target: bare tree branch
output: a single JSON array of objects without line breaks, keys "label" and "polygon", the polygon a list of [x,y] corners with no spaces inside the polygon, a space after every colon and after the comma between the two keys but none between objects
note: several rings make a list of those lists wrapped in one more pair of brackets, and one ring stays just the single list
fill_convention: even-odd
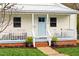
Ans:
[{"label": "bare tree branch", "polygon": [[[1,11],[0,15],[1,13],[1,19],[2,17],[1,21],[2,20],[0,25],[1,31],[0,29],[0,33],[4,31],[9,25],[10,21],[11,21],[12,11],[11,7],[15,5],[15,4],[6,3],[2,3],[0,4],[2,8],[1,8],[0,12]],[[5,20],[6,10],[10,9],[9,12],[10,12],[9,15],[9,20],[8,18],[7,23],[5,23],[6,19]]]}]

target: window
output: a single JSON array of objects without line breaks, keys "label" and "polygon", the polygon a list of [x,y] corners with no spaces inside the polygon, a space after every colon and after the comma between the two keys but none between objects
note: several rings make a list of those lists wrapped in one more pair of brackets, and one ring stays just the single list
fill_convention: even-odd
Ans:
[{"label": "window", "polygon": [[50,26],[52,27],[56,27],[57,25],[57,18],[55,17],[51,17],[50,20]]},{"label": "window", "polygon": [[16,27],[21,27],[21,17],[14,17],[13,22],[13,26]]},{"label": "window", "polygon": [[45,22],[45,18],[43,17],[39,17],[39,22]]}]

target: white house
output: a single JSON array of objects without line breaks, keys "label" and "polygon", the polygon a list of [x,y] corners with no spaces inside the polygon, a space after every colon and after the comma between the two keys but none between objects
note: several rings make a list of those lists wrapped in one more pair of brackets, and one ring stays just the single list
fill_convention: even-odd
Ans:
[{"label": "white house", "polygon": [[[20,42],[21,43],[25,42],[25,39],[11,39],[14,37],[9,36],[12,34],[10,33],[14,33],[12,35],[18,36],[19,35],[23,35],[23,33],[27,33],[27,37],[30,36],[34,37],[33,38],[33,45],[35,48],[35,43],[38,42],[48,42],[50,47],[51,45],[52,36],[53,38],[54,36],[59,38],[60,41],[66,41],[66,40],[68,41],[77,40],[77,26],[76,28],[77,24],[76,26],[77,22],[77,15],[78,11],[72,9],[65,6],[61,4],[54,3],[52,4],[46,4],[48,5],[44,4],[18,4],[13,6],[12,9],[12,13],[11,17],[10,21],[11,20],[8,25],[4,31],[0,33],[0,37],[1,37],[0,43],[16,43]],[[10,14],[9,10],[7,11],[6,12],[5,19],[7,20],[4,22],[8,22],[9,18],[9,12]],[[0,31],[2,29],[1,27]],[[8,39],[5,39],[6,38]]]}]

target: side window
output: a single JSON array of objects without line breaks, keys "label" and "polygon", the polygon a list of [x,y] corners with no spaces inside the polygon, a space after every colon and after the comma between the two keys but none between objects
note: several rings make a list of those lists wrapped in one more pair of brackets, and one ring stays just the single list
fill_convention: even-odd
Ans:
[{"label": "side window", "polygon": [[14,17],[13,20],[13,26],[16,27],[21,27],[21,17]]},{"label": "side window", "polygon": [[50,20],[50,27],[56,27],[57,25],[57,18],[55,17],[51,17]]}]

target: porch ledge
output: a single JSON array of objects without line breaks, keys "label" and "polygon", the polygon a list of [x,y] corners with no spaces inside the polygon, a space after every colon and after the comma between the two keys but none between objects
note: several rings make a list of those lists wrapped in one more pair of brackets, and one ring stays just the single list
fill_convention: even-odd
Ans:
[{"label": "porch ledge", "polygon": [[26,41],[24,40],[0,40],[0,43],[24,43]]},{"label": "porch ledge", "polygon": [[57,38],[61,40],[59,41],[70,40],[78,40],[74,38]]}]

